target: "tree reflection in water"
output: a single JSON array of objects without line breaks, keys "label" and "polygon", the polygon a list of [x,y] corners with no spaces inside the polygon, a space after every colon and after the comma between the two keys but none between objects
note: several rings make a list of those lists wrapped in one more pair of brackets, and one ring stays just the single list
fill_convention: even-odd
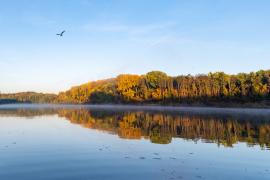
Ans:
[{"label": "tree reflection in water", "polygon": [[143,138],[148,139],[153,143],[164,144],[169,144],[172,140],[172,138],[179,138],[196,141],[201,140],[208,143],[214,143],[228,147],[233,147],[233,145],[239,142],[246,142],[248,146],[260,145],[261,148],[265,149],[270,147],[270,119],[266,116],[253,116],[229,115],[180,113],[144,111],[124,111],[102,110],[76,109],[68,109],[59,108],[55,109],[24,109],[0,110],[0,116],[22,116],[26,117],[58,114],[59,117],[63,117],[67,119],[72,123],[80,124],[84,127],[103,131],[116,134],[121,138],[130,139],[139,139]]}]

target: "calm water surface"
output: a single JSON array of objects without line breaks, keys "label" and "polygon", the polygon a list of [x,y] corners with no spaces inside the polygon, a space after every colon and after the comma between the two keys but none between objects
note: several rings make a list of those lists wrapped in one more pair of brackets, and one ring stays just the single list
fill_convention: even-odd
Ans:
[{"label": "calm water surface", "polygon": [[0,180],[9,180],[18,179],[22,180],[55,179],[80,179],[84,180],[97,179],[115,179],[119,180],[136,179],[222,179],[270,179],[270,110],[247,110],[199,109],[186,108],[170,110],[146,108],[124,108],[120,107],[110,108],[87,106],[62,106],[20,105],[0,105]]}]

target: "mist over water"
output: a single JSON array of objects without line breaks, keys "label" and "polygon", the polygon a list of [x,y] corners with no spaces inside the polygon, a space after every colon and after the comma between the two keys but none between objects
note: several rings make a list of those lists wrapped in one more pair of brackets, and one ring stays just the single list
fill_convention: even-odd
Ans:
[{"label": "mist over water", "polygon": [[0,113],[0,179],[230,179],[270,179],[270,173],[270,121],[269,110],[239,109],[205,108],[151,107],[129,106],[108,106],[30,105],[1,105]]}]

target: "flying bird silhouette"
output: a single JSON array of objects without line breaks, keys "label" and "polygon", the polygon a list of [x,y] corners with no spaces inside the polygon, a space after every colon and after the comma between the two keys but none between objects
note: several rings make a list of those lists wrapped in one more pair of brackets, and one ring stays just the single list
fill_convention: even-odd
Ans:
[{"label": "flying bird silhouette", "polygon": [[65,30],[60,33],[55,35],[62,36],[63,36],[63,35],[65,32]]}]

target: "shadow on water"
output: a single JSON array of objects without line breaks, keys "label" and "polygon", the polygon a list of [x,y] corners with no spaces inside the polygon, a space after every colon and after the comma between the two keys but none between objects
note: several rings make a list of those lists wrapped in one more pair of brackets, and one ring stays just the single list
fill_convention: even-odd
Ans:
[{"label": "shadow on water", "polygon": [[213,113],[209,112],[207,113],[198,111],[194,112],[186,111],[182,112],[172,111],[156,111],[136,109],[130,110],[88,108],[47,108],[17,108],[0,108],[0,116],[16,116],[29,117],[49,115],[57,115],[66,119],[75,124],[79,124],[86,128],[89,128],[99,130],[113,134],[117,134],[120,138],[129,139],[149,139],[152,143],[165,144],[170,144],[173,138],[180,138],[193,141],[195,142],[200,140],[206,143],[215,143],[219,146],[231,147],[239,142],[245,142],[250,147],[258,144],[263,149],[270,149],[270,119],[268,114],[260,114],[222,113]]}]

